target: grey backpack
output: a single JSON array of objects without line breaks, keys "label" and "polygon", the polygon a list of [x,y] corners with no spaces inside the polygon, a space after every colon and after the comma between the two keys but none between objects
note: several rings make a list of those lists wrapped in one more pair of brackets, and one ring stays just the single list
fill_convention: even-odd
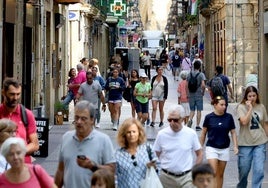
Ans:
[{"label": "grey backpack", "polygon": [[212,78],[210,86],[211,88],[212,93],[214,97],[219,96],[223,96],[225,92],[225,88],[223,84],[223,82],[220,76],[214,76],[216,77]]}]

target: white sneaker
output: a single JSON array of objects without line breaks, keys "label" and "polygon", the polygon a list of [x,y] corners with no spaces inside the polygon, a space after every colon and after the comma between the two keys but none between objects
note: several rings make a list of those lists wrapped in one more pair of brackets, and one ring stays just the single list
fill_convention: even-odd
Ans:
[{"label": "white sneaker", "polygon": [[98,123],[94,126],[97,128],[100,128],[100,123]]},{"label": "white sneaker", "polygon": [[117,125],[114,125],[112,129],[115,131],[117,131]]}]

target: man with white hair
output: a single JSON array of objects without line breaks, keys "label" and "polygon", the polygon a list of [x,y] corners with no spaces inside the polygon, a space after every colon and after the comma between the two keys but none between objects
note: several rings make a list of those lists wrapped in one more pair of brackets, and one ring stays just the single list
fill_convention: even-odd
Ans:
[{"label": "man with white hair", "polygon": [[199,141],[198,136],[195,131],[188,127],[183,125],[183,120],[185,115],[183,107],[180,105],[176,105],[171,107],[168,114],[168,119],[167,119],[170,124],[171,125],[159,131],[154,144],[153,149],[160,160],[162,173],[161,172],[159,177],[163,187],[193,187],[192,183],[191,170],[194,163],[194,158],[193,153],[197,154],[195,163],[198,164],[202,162],[203,155],[202,148]]},{"label": "man with white hair", "polygon": [[[84,69],[84,65],[80,63],[78,64],[77,65],[77,69],[78,73],[73,82],[73,83],[68,84],[68,87],[73,90],[74,97],[75,96],[76,96],[78,92],[80,85],[86,81],[87,80],[86,77],[86,71]],[[75,102],[77,102],[76,100]]]}]

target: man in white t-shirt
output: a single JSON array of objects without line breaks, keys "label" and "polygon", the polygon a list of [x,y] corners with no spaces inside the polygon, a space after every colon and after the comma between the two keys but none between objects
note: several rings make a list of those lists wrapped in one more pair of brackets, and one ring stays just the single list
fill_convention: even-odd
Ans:
[{"label": "man in white t-shirt", "polygon": [[[176,105],[169,110],[168,119],[170,126],[167,127],[158,132],[153,148],[160,161],[161,165],[161,172],[159,177],[163,187],[193,187],[192,182],[191,171],[193,164],[198,164],[202,162],[203,154],[201,146],[199,141],[198,136],[195,131],[188,127],[183,125],[183,120],[185,115],[183,107],[180,105]],[[196,160],[194,163],[194,157],[193,152],[196,156]]]}]

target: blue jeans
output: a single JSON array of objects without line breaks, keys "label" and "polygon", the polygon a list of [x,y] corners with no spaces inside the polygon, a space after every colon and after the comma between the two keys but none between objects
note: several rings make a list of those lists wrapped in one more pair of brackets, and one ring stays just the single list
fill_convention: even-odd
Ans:
[{"label": "blue jeans", "polygon": [[63,106],[64,104],[67,110],[69,106],[69,104],[74,98],[75,97],[72,91],[68,91],[68,92],[65,98],[62,102]]},{"label": "blue jeans", "polygon": [[264,176],[264,165],[266,158],[266,144],[260,144],[262,145],[252,146],[239,146],[238,163],[239,179],[239,183],[237,184],[237,188],[246,188],[248,183],[248,175],[252,165],[252,188],[261,188],[262,183]]}]

